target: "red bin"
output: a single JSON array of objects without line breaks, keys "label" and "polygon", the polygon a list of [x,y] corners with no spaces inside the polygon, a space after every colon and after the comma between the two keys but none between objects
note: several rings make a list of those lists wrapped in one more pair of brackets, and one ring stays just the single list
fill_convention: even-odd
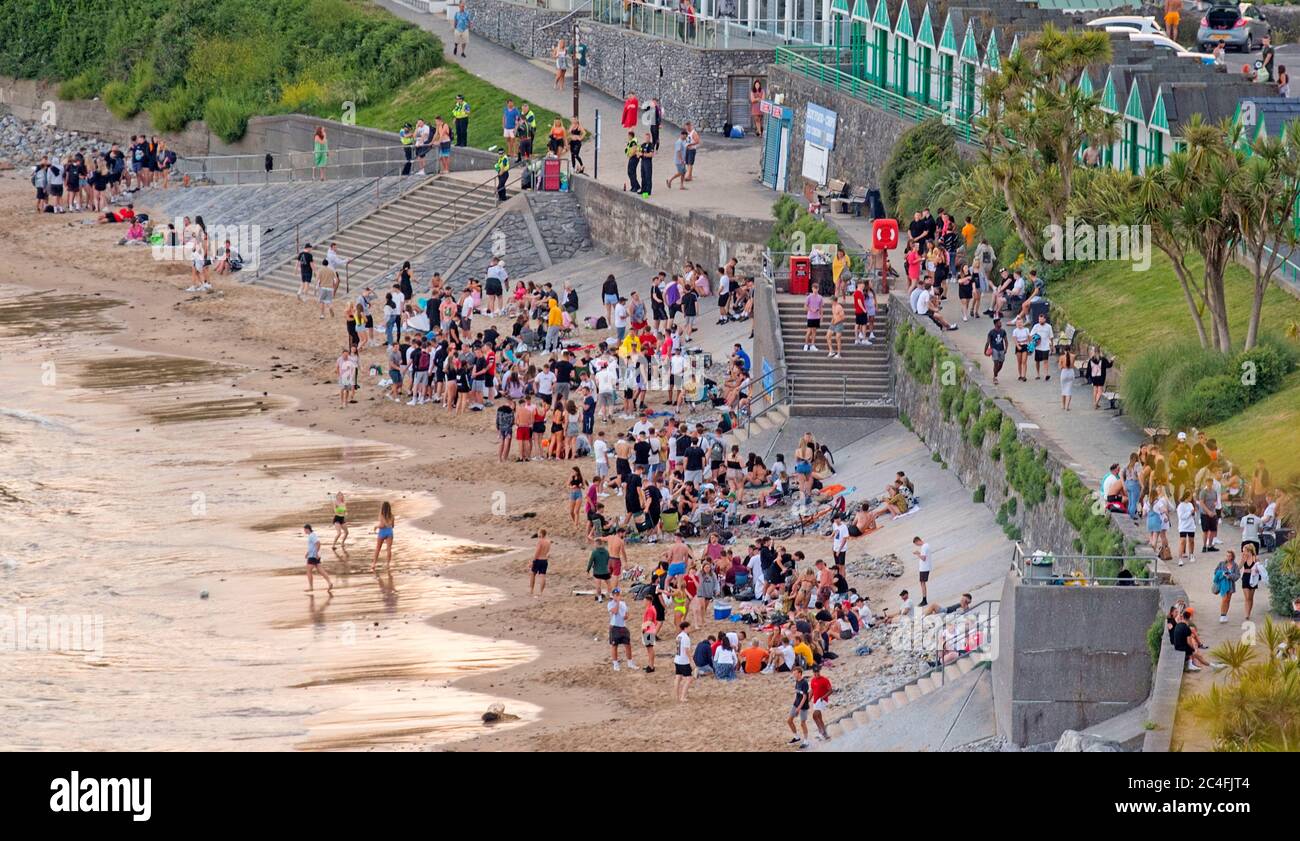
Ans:
[{"label": "red bin", "polygon": [[542,191],[559,191],[561,183],[561,162],[559,158],[552,157],[548,157],[543,160],[542,183]]},{"label": "red bin", "polygon": [[811,279],[811,262],[809,256],[791,256],[790,261],[790,275],[789,292],[793,294],[806,295],[809,291]]}]

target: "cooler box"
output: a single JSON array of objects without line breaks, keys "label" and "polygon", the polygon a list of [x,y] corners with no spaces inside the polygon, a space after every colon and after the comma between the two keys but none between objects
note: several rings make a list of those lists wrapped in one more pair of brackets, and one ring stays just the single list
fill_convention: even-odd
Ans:
[{"label": "cooler box", "polygon": [[810,258],[806,256],[791,256],[790,261],[790,275],[789,290],[790,294],[806,295],[810,289],[811,277],[811,265]]},{"label": "cooler box", "polygon": [[561,183],[561,162],[559,158],[552,157],[548,157],[543,160],[541,183],[541,189],[544,191],[559,191]]},{"label": "cooler box", "polygon": [[713,608],[713,618],[717,621],[721,621],[726,620],[730,617],[732,609],[731,604],[727,601],[720,599],[714,601]]}]

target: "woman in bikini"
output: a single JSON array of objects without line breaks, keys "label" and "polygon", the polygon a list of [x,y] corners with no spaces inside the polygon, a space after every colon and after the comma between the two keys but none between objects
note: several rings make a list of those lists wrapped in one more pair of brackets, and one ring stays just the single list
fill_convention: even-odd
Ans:
[{"label": "woman in bikini", "polygon": [[586,485],[581,470],[578,466],[574,466],[568,484],[570,507],[570,518],[575,526],[579,526],[579,513],[583,506],[583,498]]},{"label": "woman in bikini", "polygon": [[346,522],[346,515],[347,509],[343,492],[338,492],[335,497],[334,508],[333,524],[335,531],[335,536],[333,544],[337,546],[341,540],[345,548],[349,532]]},{"label": "woman in bikini", "polygon": [[390,502],[384,501],[381,505],[378,521],[375,527],[377,539],[371,571],[375,573],[380,552],[386,545],[387,550],[386,559],[386,570],[391,570],[393,536],[394,538],[395,519]]}]

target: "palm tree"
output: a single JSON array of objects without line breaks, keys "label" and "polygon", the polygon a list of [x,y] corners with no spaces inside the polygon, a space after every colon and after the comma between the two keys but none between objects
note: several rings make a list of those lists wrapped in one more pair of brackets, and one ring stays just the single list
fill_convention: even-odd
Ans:
[{"label": "palm tree", "polygon": [[1077,88],[1080,76],[1088,66],[1107,62],[1112,58],[1109,37],[1104,31],[1060,30],[1048,24],[1033,42],[1007,58],[1000,73],[987,77],[984,89],[986,114],[978,120],[984,132],[983,167],[1006,206],[1008,214],[1031,259],[1042,260],[1046,225],[1062,228],[1074,189],[1081,151],[1085,146],[1113,143],[1118,136],[1118,117],[1100,109],[1101,93],[1087,94]]}]

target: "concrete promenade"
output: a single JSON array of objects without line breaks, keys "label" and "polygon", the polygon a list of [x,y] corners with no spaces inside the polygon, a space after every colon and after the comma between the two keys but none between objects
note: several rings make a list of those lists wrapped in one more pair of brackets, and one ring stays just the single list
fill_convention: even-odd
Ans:
[{"label": "concrete promenade", "polygon": [[[730,140],[715,134],[702,134],[693,179],[684,190],[666,188],[667,178],[674,173],[673,146],[681,127],[671,122],[674,115],[668,113],[661,129],[661,147],[654,159],[654,184],[650,203],[676,210],[712,210],[742,217],[770,218],[770,209],[778,194],[759,183],[760,149],[757,139]],[[562,90],[555,89],[551,70],[505,47],[471,34],[466,57],[451,56],[451,23],[445,16],[416,12],[391,0],[374,0],[395,15],[437,35],[443,41],[446,60],[460,64],[467,71],[515,95],[567,118],[573,111],[571,79]],[[580,90],[580,117],[587,130],[595,132],[595,112],[599,108],[602,124],[598,183],[619,188],[626,182],[625,131],[621,125],[622,101],[583,83]],[[594,173],[595,137],[583,144],[588,176]],[[470,118],[500,123],[500,114],[479,111]],[[645,128],[638,126],[638,137],[644,134]],[[396,131],[400,126],[380,127]]]}]

